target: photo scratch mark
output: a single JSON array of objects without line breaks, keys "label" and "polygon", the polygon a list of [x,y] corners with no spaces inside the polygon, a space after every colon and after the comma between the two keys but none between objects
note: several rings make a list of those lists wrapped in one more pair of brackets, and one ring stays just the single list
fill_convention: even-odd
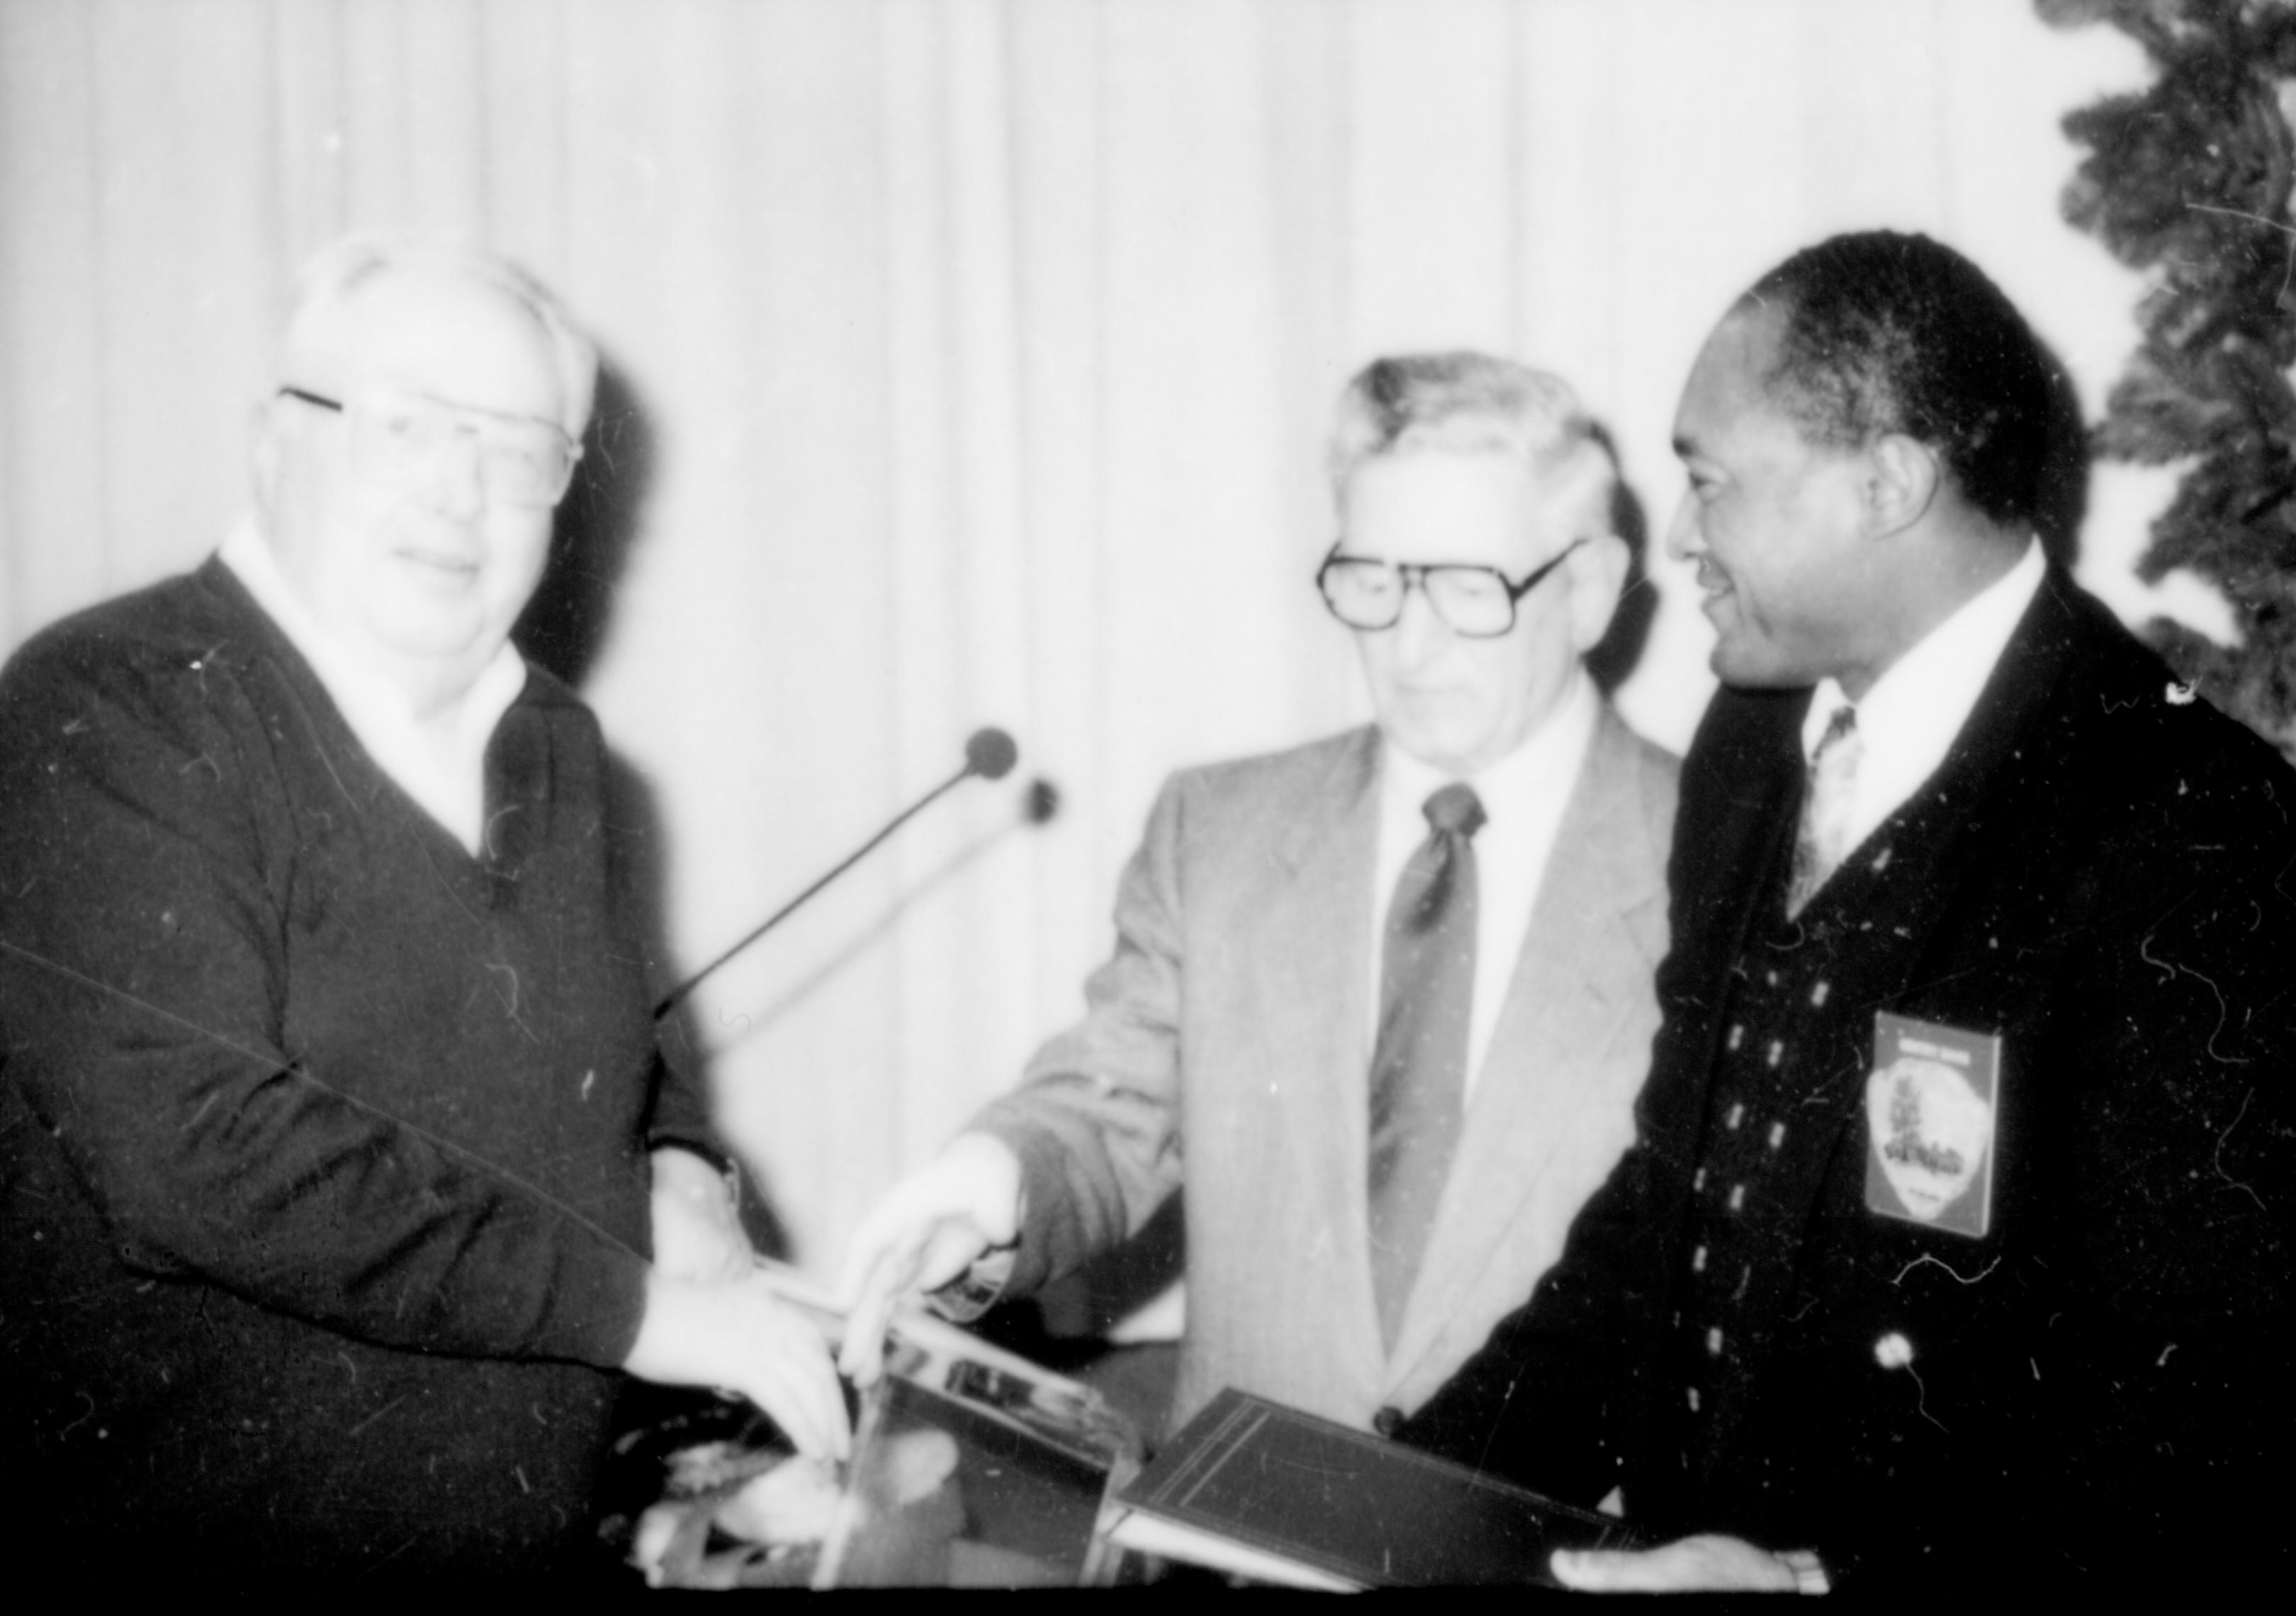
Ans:
[{"label": "photo scratch mark", "polygon": [[2187,201],[2185,206],[2190,210],[2247,220],[2292,237],[2287,262],[2284,269],[2284,278],[2279,295],[2284,299],[2290,289],[2292,276],[2296,276],[2296,227],[2253,212],[2199,202]]},{"label": "photo scratch mark", "polygon": [[74,1431],[92,1418],[97,1408],[95,1399],[84,1390],[76,1393],[86,1405],[86,1412],[57,1431],[58,1440],[68,1436]]},{"label": "photo scratch mark", "polygon": [[1998,1257],[1983,1269],[1972,1276],[1964,1276],[1931,1253],[1923,1253],[1903,1267],[1891,1282],[1893,1285],[1901,1286],[1906,1276],[1915,1269],[1926,1264],[1940,1267],[1964,1286],[1975,1284],[1989,1276],[2004,1259]]},{"label": "photo scratch mark", "polygon": [[1917,1413],[1942,1431],[1947,1430],[1942,1422],[1928,1413],[1926,1407],[1926,1387],[1921,1376],[1909,1364],[1904,1366],[1905,1372],[1914,1379],[1917,1388]]},{"label": "photo scratch mark", "polygon": [[498,808],[488,818],[482,832],[481,841],[486,856],[490,861],[501,857],[501,849],[496,839],[496,827],[504,818],[523,812],[521,804],[512,803]]},{"label": "photo scratch mark", "polygon": [[1485,1471],[1489,1452],[1505,1423],[1505,1414],[1513,1401],[1521,1382],[1520,1376],[1509,1379],[1505,1394],[1500,1401],[1498,1409],[1490,1422],[1491,1429],[1487,1437],[1482,1449],[1479,1452],[1474,1468],[1480,1473]]},{"label": "photo scratch mark", "polygon": [[348,1430],[345,1434],[346,1439],[356,1439],[370,1427],[406,1401],[413,1394],[409,1393],[392,1399],[378,1408]]},{"label": "photo scratch mark", "polygon": [[2248,1183],[2234,1178],[2222,1166],[2222,1156],[2226,1140],[2240,1125],[2253,1097],[2254,1090],[2252,1087],[2243,1096],[2240,1108],[2234,1120],[2218,1136],[2212,1164],[2217,1173],[2228,1185],[2248,1194],[2261,1210],[2267,1210],[2261,1198]]},{"label": "photo scratch mark", "polygon": [[[507,1017],[530,1042],[539,1045],[542,1041],[520,1012],[521,980],[515,967],[504,963],[480,961],[482,967],[496,980],[496,994]],[[506,989],[502,984],[504,979],[508,981]]]},{"label": "photo scratch mark", "polygon": [[2188,965],[2180,965],[2155,955],[2150,950],[2154,932],[2148,932],[2139,942],[2139,955],[2145,962],[2163,971],[2163,986],[2181,975],[2192,977],[2208,987],[2218,1004],[2218,1018],[2204,1046],[2210,1057],[2222,1064],[2248,1064],[2248,1058],[2223,1055],[2215,1047],[2217,1038],[2221,1034],[2229,1017],[2229,1006],[2219,987],[2210,977]]},{"label": "photo scratch mark", "polygon": [[243,1058],[303,1082],[354,1110],[361,1112],[425,1142],[454,1160],[549,1209],[619,1250],[645,1261],[647,1256],[564,1201],[484,1156],[445,1136],[329,1083],[299,1065],[282,1064],[277,1056],[250,1047],[109,982],[103,981],[2,938],[0,949],[37,967],[135,1008]]}]

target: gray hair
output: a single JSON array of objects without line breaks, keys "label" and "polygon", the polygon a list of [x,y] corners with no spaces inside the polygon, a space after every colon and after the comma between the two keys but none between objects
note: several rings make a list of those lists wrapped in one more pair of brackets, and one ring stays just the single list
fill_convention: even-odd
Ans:
[{"label": "gray hair", "polygon": [[430,275],[499,292],[526,312],[537,324],[547,340],[562,400],[562,427],[570,439],[580,439],[595,396],[597,352],[554,293],[535,276],[507,258],[477,248],[393,235],[357,234],[334,242],[308,260],[297,276],[295,296],[282,346],[283,381],[291,382],[324,342],[333,318],[354,294],[380,277],[400,273]]},{"label": "gray hair", "polygon": [[1521,459],[1536,476],[1547,505],[1565,510],[1576,537],[1608,533],[1620,474],[1607,441],[1569,384],[1555,375],[1480,352],[1456,350],[1378,358],[1354,375],[1341,394],[1328,453],[1328,469],[1336,496],[1357,468],[1374,457],[1428,450],[1511,455]]}]

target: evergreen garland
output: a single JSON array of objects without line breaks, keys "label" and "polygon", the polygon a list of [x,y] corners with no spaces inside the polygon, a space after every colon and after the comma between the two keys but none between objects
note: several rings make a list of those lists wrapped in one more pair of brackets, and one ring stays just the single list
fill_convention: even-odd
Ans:
[{"label": "evergreen garland", "polygon": [[2284,98],[2296,84],[2296,0],[2035,0],[2043,20],[2063,28],[2108,21],[2140,41],[2158,71],[2148,89],[2109,97],[2064,119],[2066,135],[2087,152],[2062,198],[2065,217],[2152,282],[2136,311],[2142,342],[2112,390],[2092,444],[2101,455],[2149,464],[2189,462],[2174,500],[2155,522],[2137,574],[2149,582],[2184,567],[2218,586],[2233,610],[2243,643],[2230,649],[2163,619],[2145,632],[2185,679],[2296,759],[2296,398],[2288,372],[2296,360],[2296,225],[2290,208],[2296,151]]}]

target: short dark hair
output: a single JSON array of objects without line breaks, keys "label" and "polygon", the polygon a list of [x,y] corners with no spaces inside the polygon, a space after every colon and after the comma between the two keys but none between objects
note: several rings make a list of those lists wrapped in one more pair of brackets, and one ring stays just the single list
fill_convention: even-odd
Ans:
[{"label": "short dark hair", "polygon": [[1769,395],[1813,442],[1838,448],[1861,447],[1884,433],[1903,433],[1933,448],[1968,504],[2003,527],[2027,528],[2038,521],[2055,398],[2054,368],[2022,316],[1987,275],[1962,254],[1923,235],[1879,231],[1839,235],[1795,254],[1761,278],[1741,299],[1740,309],[1770,306],[1783,316],[1778,360],[1765,382]]}]

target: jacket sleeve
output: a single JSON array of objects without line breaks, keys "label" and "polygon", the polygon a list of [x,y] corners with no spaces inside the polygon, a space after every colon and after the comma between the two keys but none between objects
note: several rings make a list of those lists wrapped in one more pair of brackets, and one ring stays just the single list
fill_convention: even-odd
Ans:
[{"label": "jacket sleeve", "polygon": [[1185,782],[1168,782],[1152,811],[1144,839],[1123,874],[1116,903],[1116,950],[1086,982],[1086,1014],[1079,1023],[1049,1041],[1031,1061],[1021,1089],[988,1107],[973,1124],[1010,1144],[1023,1164],[1024,1219],[1009,1291],[1024,1294],[1136,1233],[1179,1184],[1180,1013],[1184,989],[1181,858]]},{"label": "jacket sleeve", "polygon": [[575,1209],[461,1149],[446,1136],[357,1099],[337,1074],[304,1069],[284,1051],[287,867],[274,853],[293,827],[262,806],[272,737],[222,668],[181,674],[89,651],[84,642],[40,646],[0,680],[0,1006],[6,1021],[6,1072],[56,1143],[132,1271],[200,1278],[266,1307],[387,1346],[457,1354],[568,1358],[612,1367],[627,1354],[642,1313],[645,1258]]}]

